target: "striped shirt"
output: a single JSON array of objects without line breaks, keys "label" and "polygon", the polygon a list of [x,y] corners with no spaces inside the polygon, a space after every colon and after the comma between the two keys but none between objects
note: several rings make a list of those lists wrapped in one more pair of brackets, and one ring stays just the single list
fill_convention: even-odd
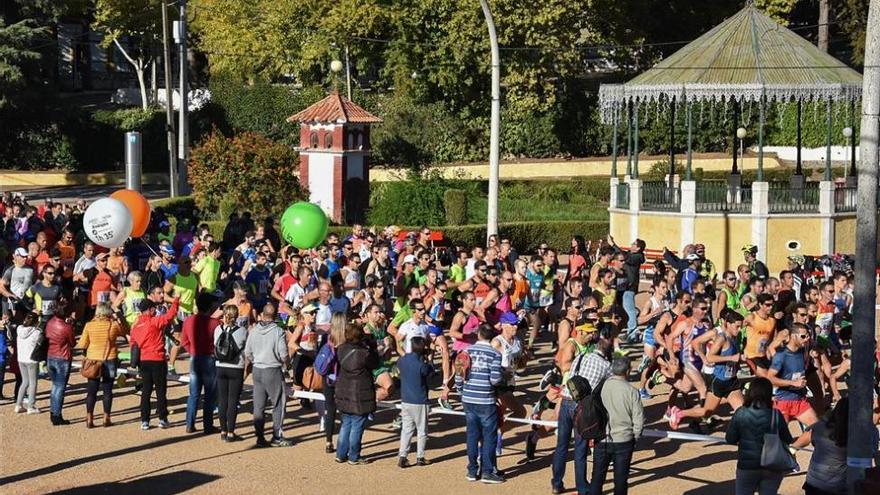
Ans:
[{"label": "striped shirt", "polygon": [[457,387],[462,390],[462,403],[481,405],[495,405],[495,393],[494,386],[500,384],[502,380],[502,355],[488,342],[480,341],[470,346],[466,351],[470,358],[470,366],[467,380],[463,381],[461,377],[456,375],[455,379]]}]

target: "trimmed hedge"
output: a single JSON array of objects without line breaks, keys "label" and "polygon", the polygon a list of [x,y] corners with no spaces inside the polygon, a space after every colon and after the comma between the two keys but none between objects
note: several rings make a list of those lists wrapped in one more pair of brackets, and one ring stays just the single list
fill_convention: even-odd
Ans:
[{"label": "trimmed hedge", "polygon": [[466,191],[458,189],[449,189],[444,192],[443,200],[446,218],[446,225],[462,225],[467,223],[468,205],[468,199]]}]

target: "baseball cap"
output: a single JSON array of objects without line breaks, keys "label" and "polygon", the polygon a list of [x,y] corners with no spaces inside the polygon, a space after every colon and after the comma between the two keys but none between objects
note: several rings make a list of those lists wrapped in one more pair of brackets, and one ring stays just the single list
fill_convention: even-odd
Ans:
[{"label": "baseball cap", "polygon": [[161,250],[163,254],[167,254],[172,256],[176,253],[173,247],[169,245],[165,244],[160,247],[160,252]]},{"label": "baseball cap", "polygon": [[692,254],[687,255],[686,260],[689,261],[695,261],[700,259],[700,256],[694,253],[690,253]]},{"label": "baseball cap", "polygon": [[300,311],[301,315],[303,313],[310,313],[317,312],[319,308],[317,304],[313,303],[309,303],[302,307]]},{"label": "baseball cap", "polygon": [[591,323],[585,323],[576,327],[576,331],[577,330],[584,333],[594,333],[598,331],[598,329]]},{"label": "baseball cap", "polygon": [[416,262],[416,258],[414,255],[410,254],[405,256],[403,262],[404,264],[408,263],[415,264]]},{"label": "baseball cap", "polygon": [[694,250],[697,251],[705,251],[705,245],[703,244],[695,244],[694,246]]},{"label": "baseball cap", "polygon": [[793,254],[795,255],[791,255],[787,256],[787,259],[799,265],[803,265],[805,262],[805,258],[803,255],[797,254]]},{"label": "baseball cap", "polygon": [[758,247],[752,244],[745,244],[742,248],[742,252],[750,252],[755,255],[758,251]]},{"label": "baseball cap", "polygon": [[519,319],[515,313],[509,311],[505,311],[507,312],[502,313],[499,319],[500,324],[516,325],[519,323]]},{"label": "baseball cap", "polygon": [[28,255],[28,251],[23,248],[19,247],[14,251],[14,255],[16,256],[23,257],[27,257]]},{"label": "baseball cap", "polygon": [[98,260],[105,259],[109,257],[109,254],[107,253],[101,253],[96,256],[96,260]]}]

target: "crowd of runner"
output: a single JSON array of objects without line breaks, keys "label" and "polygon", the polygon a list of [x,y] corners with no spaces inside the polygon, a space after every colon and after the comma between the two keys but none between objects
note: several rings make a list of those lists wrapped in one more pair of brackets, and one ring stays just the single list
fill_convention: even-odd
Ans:
[{"label": "crowd of runner", "polygon": [[[347,235],[332,234],[316,249],[299,250],[283,242],[272,218],[257,220],[248,213],[232,214],[223,232],[213,232],[189,211],[153,211],[149,233],[117,249],[104,249],[88,240],[81,229],[85,202],[29,204],[19,195],[5,194],[0,201],[0,298],[0,376],[14,375],[14,412],[39,414],[37,380],[51,379],[49,410],[52,425],[69,425],[63,415],[65,390],[76,368],[87,378],[86,427],[111,426],[114,387],[136,387],[140,394],[140,429],[170,427],[166,393],[169,379],[189,381],[185,428],[232,442],[241,440],[237,414],[246,402],[244,381],[252,382],[253,425],[258,447],[293,445],[282,431],[288,400],[318,412],[327,452],[339,463],[366,464],[360,448],[364,430],[379,409],[396,403],[393,426],[401,431],[398,466],[428,466],[428,416],[431,405],[447,411],[464,410],[467,434],[467,480],[500,483],[505,480],[495,461],[512,428],[528,431],[524,448],[527,460],[534,459],[539,440],[555,433],[544,421],[557,422],[550,489],[560,494],[573,440],[577,493],[601,494],[609,465],[614,464],[615,494],[625,493],[630,462],[645,425],[660,418],[646,418],[643,404],[662,383],[670,386],[664,416],[672,431],[686,426],[701,434],[732,417],[726,440],[738,444],[737,493],[776,493],[783,473],[768,471],[754,457],[752,435],[769,431],[778,416],[786,436],[789,422],[798,421],[803,433],[790,440],[792,448],[815,446],[805,486],[807,493],[838,493],[845,484],[845,419],[853,277],[847,257],[789,255],[787,269],[772,277],[753,245],[743,246],[743,262],[732,271],[715,266],[700,243],[676,253],[664,249],[662,261],[646,262],[642,240],[620,247],[612,237],[591,243],[574,234],[563,265],[557,251],[543,242],[534,253],[519,254],[508,239],[491,236],[486,246],[435,246],[428,228],[403,233],[395,226],[373,231],[356,224]],[[534,377],[540,397],[518,386]],[[583,423],[595,418],[602,427],[598,434]],[[100,394],[103,416],[96,424],[95,407]],[[414,463],[408,456],[413,435],[417,443]],[[552,348],[552,364],[536,357]],[[637,308],[636,294],[647,291],[649,297]],[[271,409],[271,431],[266,432],[265,410]],[[593,473],[587,473],[586,460],[593,451]]]}]

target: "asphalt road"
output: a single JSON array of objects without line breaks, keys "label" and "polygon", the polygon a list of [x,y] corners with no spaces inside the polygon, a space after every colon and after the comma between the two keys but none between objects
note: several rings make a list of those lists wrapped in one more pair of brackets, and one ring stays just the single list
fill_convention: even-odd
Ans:
[{"label": "asphalt road", "polygon": [[[108,196],[118,189],[124,188],[123,184],[103,185],[65,186],[43,187],[11,187],[0,184],[0,192],[10,191],[21,192],[33,203],[40,203],[47,198],[63,202],[71,202],[81,198],[88,200],[93,200]],[[142,192],[147,199],[159,199],[168,197],[168,189],[166,185],[147,185],[143,187]]]}]

